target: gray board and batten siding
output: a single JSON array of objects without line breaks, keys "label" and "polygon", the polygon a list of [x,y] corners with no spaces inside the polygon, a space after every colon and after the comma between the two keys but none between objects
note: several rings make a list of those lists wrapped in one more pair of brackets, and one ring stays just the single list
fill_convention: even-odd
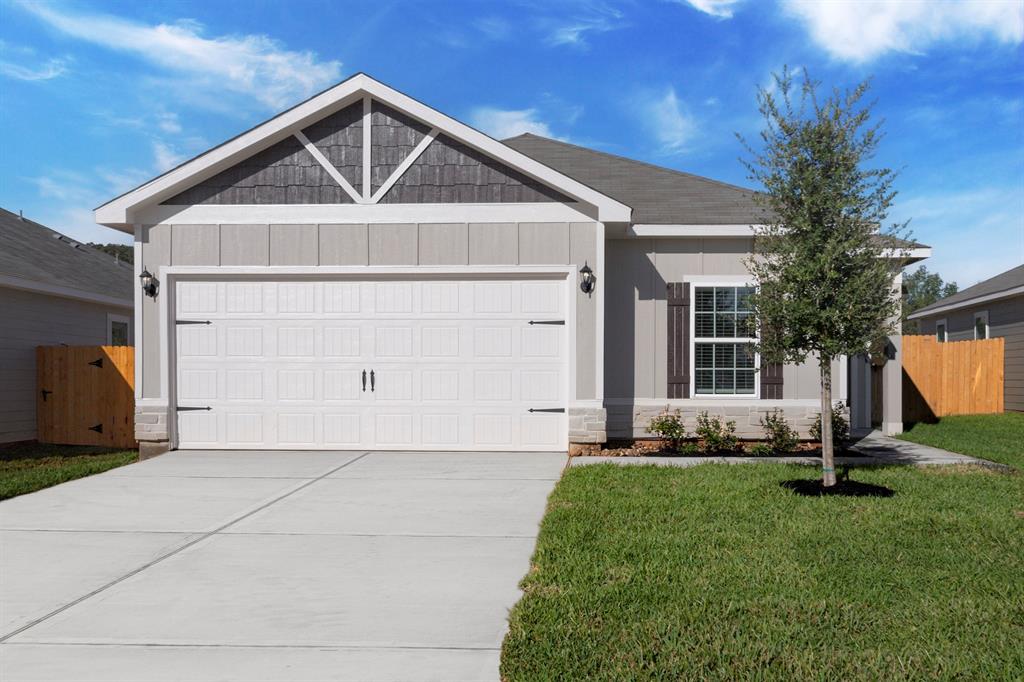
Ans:
[{"label": "gray board and batten siding", "polygon": [[[144,227],[139,236],[143,266],[155,273],[163,266],[461,266],[570,265],[577,268],[585,262],[597,262],[597,227],[595,223],[522,223],[468,223],[229,225],[160,225]],[[576,391],[578,400],[596,397],[596,307],[593,300],[576,287]],[[142,397],[155,399],[161,396],[159,313],[158,299],[144,297],[141,308],[143,341],[147,349],[143,358]]]}]

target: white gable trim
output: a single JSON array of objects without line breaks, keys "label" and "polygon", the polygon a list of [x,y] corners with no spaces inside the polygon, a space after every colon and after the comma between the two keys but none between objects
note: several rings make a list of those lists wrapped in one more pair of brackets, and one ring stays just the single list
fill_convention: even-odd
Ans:
[{"label": "white gable trim", "polygon": [[[581,202],[591,204],[597,209],[598,217],[602,222],[630,222],[631,208],[514,150],[500,142],[393,89],[363,74],[359,74],[190,161],[95,209],[95,218],[98,223],[130,232],[140,210],[156,204],[303,129],[316,121],[361,99],[371,97],[401,111],[491,157]],[[368,198],[368,186],[363,187],[364,198]]]},{"label": "white gable trim", "polygon": [[302,131],[297,131],[293,134],[297,139],[324,169],[342,188],[356,203],[363,203],[363,197],[356,192],[354,188],[344,177],[340,172],[308,138]]},{"label": "white gable trim", "polygon": [[464,203],[446,204],[324,204],[198,205],[184,206],[152,205],[135,213],[138,223],[146,225],[173,224],[275,224],[320,223],[354,224],[377,223],[504,223],[527,222],[590,222],[596,219],[590,206],[552,202],[537,203],[473,204]]}]

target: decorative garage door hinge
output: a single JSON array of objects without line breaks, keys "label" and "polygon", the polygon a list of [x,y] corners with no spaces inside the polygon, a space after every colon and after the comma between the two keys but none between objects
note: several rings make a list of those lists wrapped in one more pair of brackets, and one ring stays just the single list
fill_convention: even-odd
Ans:
[{"label": "decorative garage door hinge", "polygon": [[90,427],[88,427],[88,430],[96,432],[100,434],[104,433],[103,432],[103,424],[101,423]]},{"label": "decorative garage door hinge", "polygon": [[213,409],[209,406],[199,407],[179,406],[175,409],[178,411],[209,411]]},{"label": "decorative garage door hinge", "polygon": [[565,408],[531,408],[527,411],[534,414],[534,412],[541,413],[565,413]]},{"label": "decorative garage door hinge", "polygon": [[179,325],[210,325],[212,321],[206,320],[176,320],[175,323]]},{"label": "decorative garage door hinge", "polygon": [[529,325],[556,325],[565,326],[565,320],[533,320],[529,321]]}]

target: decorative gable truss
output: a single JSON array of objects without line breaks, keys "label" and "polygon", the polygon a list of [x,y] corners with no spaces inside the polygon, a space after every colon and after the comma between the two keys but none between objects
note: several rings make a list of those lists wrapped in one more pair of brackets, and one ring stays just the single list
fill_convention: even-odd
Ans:
[{"label": "decorative gable truss", "polygon": [[367,96],[241,162],[162,202],[166,205],[227,204],[361,204],[569,202],[573,200],[404,113]]}]

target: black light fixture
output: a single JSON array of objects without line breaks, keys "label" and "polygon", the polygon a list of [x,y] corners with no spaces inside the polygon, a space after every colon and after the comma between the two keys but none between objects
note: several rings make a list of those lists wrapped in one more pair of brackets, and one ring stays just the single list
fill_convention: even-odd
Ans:
[{"label": "black light fixture", "polygon": [[589,295],[593,292],[595,277],[593,272],[585,260],[584,266],[579,271],[581,278],[580,287],[583,292]]},{"label": "black light fixture", "polygon": [[159,281],[145,268],[139,275],[142,289],[145,295],[154,298],[157,296],[159,285]]}]

